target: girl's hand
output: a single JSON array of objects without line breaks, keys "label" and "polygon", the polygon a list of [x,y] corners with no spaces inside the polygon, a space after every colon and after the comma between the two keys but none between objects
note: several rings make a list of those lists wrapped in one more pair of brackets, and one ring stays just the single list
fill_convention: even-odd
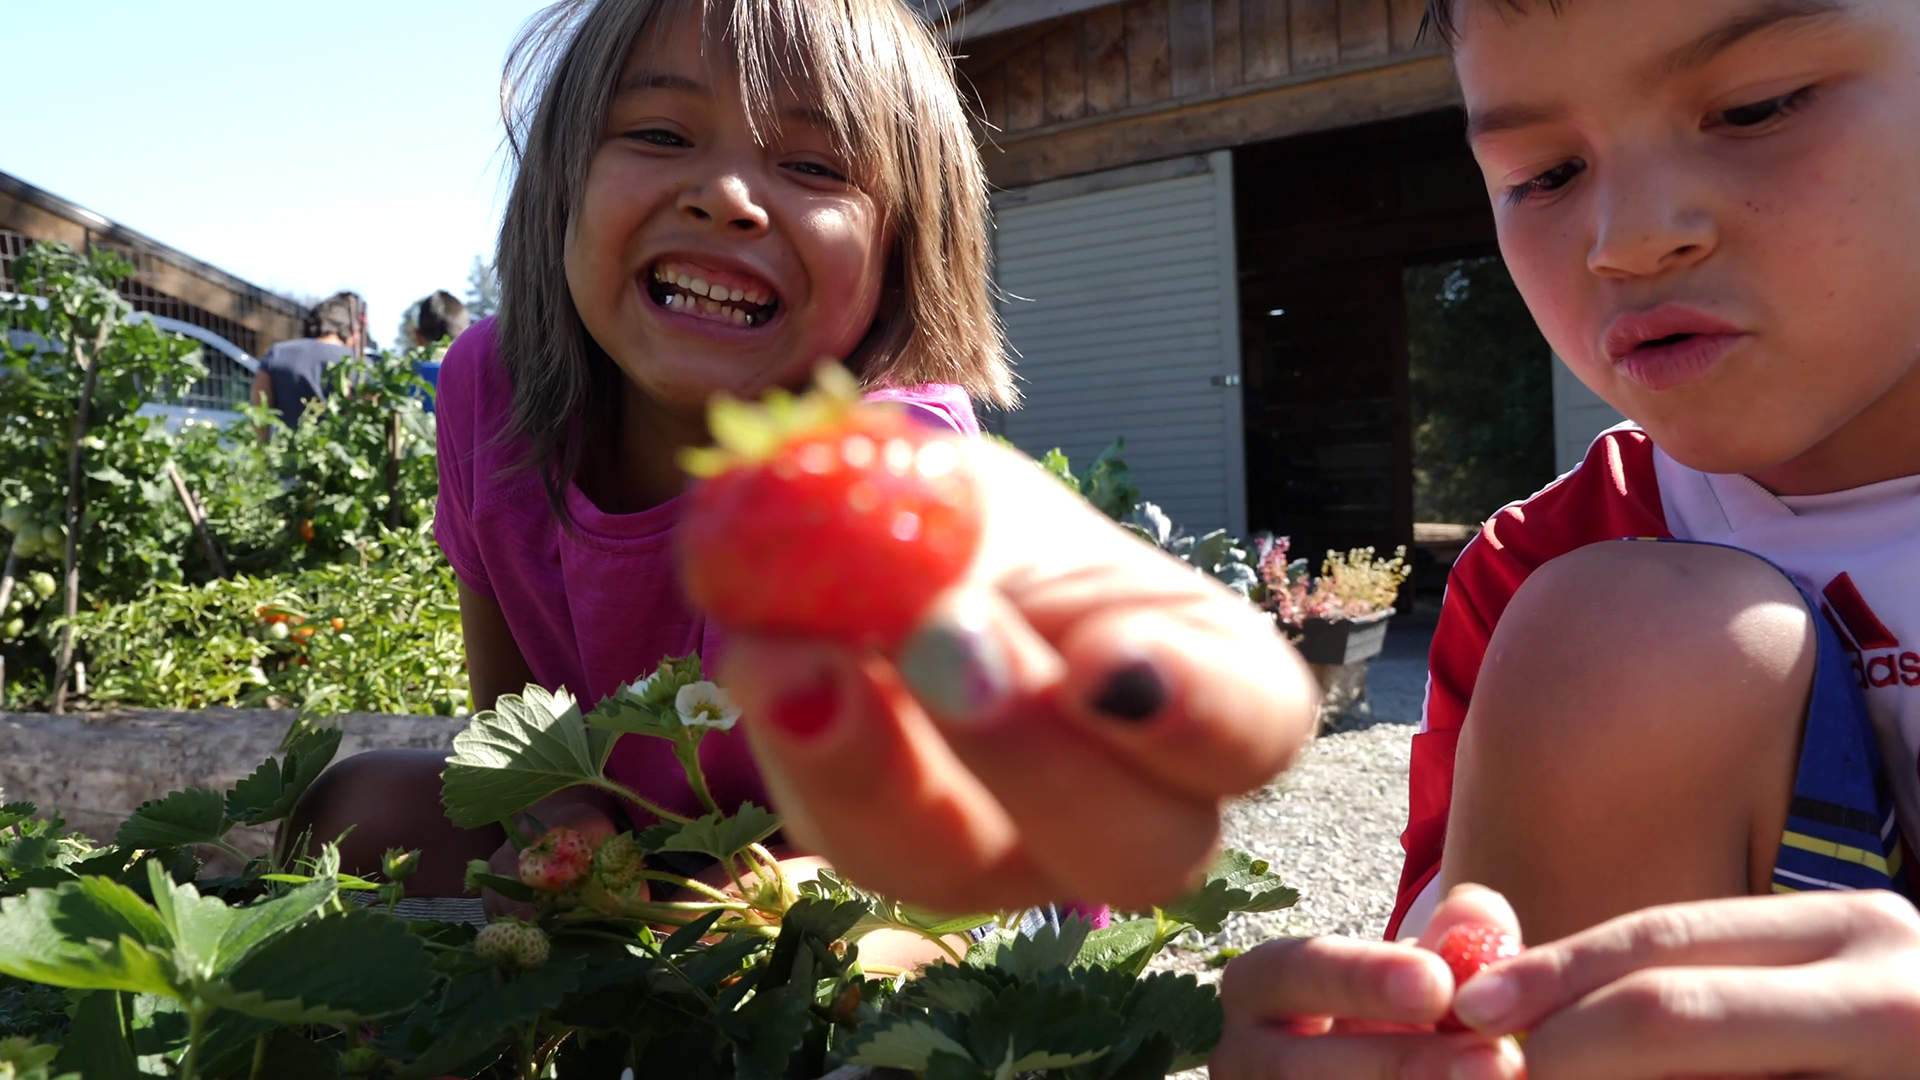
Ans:
[{"label": "girl's hand", "polygon": [[1448,1011],[1455,992],[1452,973],[1432,948],[1454,926],[1464,922],[1489,923],[1517,933],[1517,922],[1509,905],[1494,892],[1464,885],[1439,906],[1418,947],[1338,938],[1287,939],[1267,943],[1234,960],[1225,971],[1221,988],[1227,1026],[1209,1066],[1213,1080],[1278,1080],[1283,1077],[1340,1077],[1352,1080],[1513,1080],[1525,1071],[1516,1046],[1475,1034],[1434,1034],[1434,1026]]},{"label": "girl's hand", "polygon": [[1317,694],[1310,672],[1265,616],[1229,590],[1116,526],[1025,458],[990,443],[968,443],[985,494],[985,536],[968,580],[947,595],[895,657],[870,656],[826,641],[736,636],[724,666],[726,683],[745,709],[756,752],[791,836],[869,888],[948,912],[1012,909],[1063,899],[1082,899],[1138,909],[1179,895],[1204,870],[1217,847],[1221,799],[1262,786],[1284,768],[1313,731]]},{"label": "girl's hand", "polygon": [[1636,912],[1505,961],[1467,983],[1455,1002],[1460,1018],[1489,1033],[1529,1031],[1525,1056],[1531,1080],[1601,1077],[1613,1080],[1713,1075],[1776,1075],[1876,1078],[1920,1075],[1920,915],[1908,901],[1886,892],[1801,894],[1680,904]]},{"label": "girl's hand", "polygon": [[[545,828],[568,827],[580,833],[595,846],[618,832],[610,808],[598,794],[575,789],[561,792],[530,807],[528,812]],[[481,894],[484,909],[490,919],[507,916],[531,920],[537,915],[533,905],[510,900],[489,889],[483,889]],[[519,848],[510,840],[501,845],[489,860],[489,873],[513,879],[519,878]],[[531,830],[531,822],[522,825],[516,820],[515,827]],[[525,838],[529,842],[536,837],[536,833]]]}]

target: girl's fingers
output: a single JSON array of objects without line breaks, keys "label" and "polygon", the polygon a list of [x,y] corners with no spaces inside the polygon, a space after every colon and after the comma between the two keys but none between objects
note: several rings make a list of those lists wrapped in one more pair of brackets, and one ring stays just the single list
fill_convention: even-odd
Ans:
[{"label": "girl's fingers", "polygon": [[1459,994],[1455,1009],[1462,1020],[1488,1033],[1521,1031],[1598,990],[1643,969],[1688,966],[1778,967],[1811,963],[1835,955],[1852,943],[1884,930],[1891,935],[1915,920],[1909,905],[1888,893],[1812,893],[1786,897],[1741,898],[1652,908],[1626,915],[1562,940],[1532,948],[1471,981]]},{"label": "girl's fingers", "polygon": [[1436,950],[1446,934],[1456,926],[1463,924],[1493,925],[1518,938],[1521,931],[1516,913],[1502,894],[1475,884],[1461,884],[1453,888],[1437,907],[1418,941],[1423,949]]},{"label": "girl's fingers", "polygon": [[726,681],[742,706],[765,779],[794,841],[863,885],[902,899],[951,910],[1017,908],[1052,899],[1054,890],[1027,857],[1012,818],[964,767],[884,663],[819,643],[742,634],[734,639],[724,663]]},{"label": "girl's fingers", "polygon": [[1528,1074],[1518,1048],[1505,1041],[1492,1043],[1475,1036],[1435,1036],[1430,1034],[1298,1036],[1269,1026],[1230,1023],[1209,1064],[1212,1080],[1293,1080],[1328,1077],[1343,1080],[1516,1080]]},{"label": "girl's fingers", "polygon": [[1646,970],[1630,975],[1541,1023],[1528,1035],[1526,1054],[1531,1080],[1658,1080],[1678,1076],[1899,1076],[1913,1066],[1910,1044],[1903,1059],[1887,1043],[1885,1026],[1875,1030],[1870,1019],[1877,1011],[1839,964],[1786,968],[1673,968]]},{"label": "girl's fingers", "polygon": [[1230,1021],[1273,1023],[1301,1017],[1325,1017],[1418,1025],[1435,1023],[1447,1012],[1453,982],[1446,965],[1436,954],[1406,945],[1323,937],[1277,940],[1262,945],[1233,960],[1222,975],[1222,1004]]},{"label": "girl's fingers", "polygon": [[[1035,696],[1050,697],[1057,711],[1138,772],[1197,799],[1237,794],[1263,784],[1283,768],[1311,733],[1317,694],[1310,674],[1268,618],[1220,585],[1114,525],[1025,458],[989,444],[969,447],[983,483],[991,490],[983,545],[971,575],[904,646],[899,660],[908,682],[944,725],[978,727],[1031,715]],[[997,684],[979,657],[995,648],[1019,653],[1036,639],[1055,660],[1043,678]],[[955,617],[971,611],[971,624]]]}]

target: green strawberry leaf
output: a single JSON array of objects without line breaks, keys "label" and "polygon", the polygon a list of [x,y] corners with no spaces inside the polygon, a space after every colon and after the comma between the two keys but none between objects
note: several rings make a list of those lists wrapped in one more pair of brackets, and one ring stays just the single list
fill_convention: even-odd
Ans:
[{"label": "green strawberry leaf", "polygon": [[731,859],[752,844],[764,840],[780,828],[780,818],[753,803],[745,803],[732,817],[715,812],[678,828],[672,836],[665,839],[657,850],[702,853],[721,860]]},{"label": "green strawberry leaf", "polygon": [[898,928],[937,935],[962,934],[992,923],[996,916],[989,914],[947,915],[916,906],[895,901],[862,889],[832,871],[822,871],[814,880],[799,884],[801,895],[824,899],[860,902],[867,907],[867,914],[844,935],[854,942],[877,929]]},{"label": "green strawberry leaf", "polygon": [[116,992],[94,991],[79,998],[72,1011],[73,1017],[55,1061],[56,1067],[93,1080],[141,1080],[141,1073],[122,1026]]},{"label": "green strawberry leaf", "polygon": [[1193,975],[1156,972],[1139,979],[1128,989],[1122,1007],[1128,1031],[1141,1038],[1151,1031],[1165,1037],[1174,1056],[1172,1067],[1176,1070],[1194,1068],[1204,1063],[1220,1039],[1224,1022],[1217,987],[1200,984]]},{"label": "green strawberry leaf", "polygon": [[335,882],[330,879],[321,879],[299,886],[276,898],[262,900],[243,908],[237,908],[218,945],[220,969],[229,969],[241,962],[255,949],[304,921],[328,903],[336,893]]},{"label": "green strawberry leaf", "polygon": [[360,909],[300,923],[257,946],[219,981],[202,987],[202,993],[214,1004],[254,1017],[284,1023],[343,1023],[385,1016],[404,1011],[416,1003],[433,985],[432,955],[405,922],[377,911]]},{"label": "green strawberry leaf", "polygon": [[122,848],[152,849],[214,843],[222,839],[232,824],[225,814],[223,797],[218,793],[205,788],[189,788],[143,804],[120,826],[114,842]]},{"label": "green strawberry leaf", "polygon": [[787,1072],[789,1061],[813,1026],[809,1008],[814,1004],[815,979],[812,952],[802,949],[795,955],[790,983],[770,987],[763,982],[752,998],[735,1010],[718,1014],[719,1026],[732,1045],[737,1080],[780,1080]]},{"label": "green strawberry leaf", "polygon": [[154,907],[173,941],[175,966],[179,975],[193,982],[213,977],[220,965],[219,946],[238,913],[216,897],[202,897],[192,883],[175,883],[157,860],[150,860],[146,864]]},{"label": "green strawberry leaf", "polygon": [[1117,921],[1104,928],[1090,932],[1075,961],[1075,965],[1121,971],[1131,974],[1142,972],[1157,950],[1157,928],[1153,919],[1138,918]]},{"label": "green strawberry leaf", "polygon": [[1032,978],[1055,969],[1065,969],[1077,959],[1090,931],[1090,923],[1078,914],[1061,921],[1057,930],[1051,926],[1044,927],[1030,935],[1000,930],[970,950],[966,960],[971,965],[998,969],[1014,979]]},{"label": "green strawberry leaf", "polygon": [[343,734],[336,728],[310,730],[298,737],[279,759],[267,759],[249,776],[238,782],[226,796],[226,814],[244,824],[257,825],[282,820],[290,815],[299,798],[335,757]]},{"label": "green strawberry leaf", "polygon": [[965,1018],[974,1061],[993,1064],[1001,1074],[1073,1067],[1099,1059],[1126,1039],[1126,1021],[1110,1003],[1073,981],[1048,981],[1036,983],[1023,982],[1009,986]]},{"label": "green strawberry leaf", "polygon": [[1191,925],[1208,934],[1221,933],[1228,914],[1235,912],[1270,912],[1292,907],[1298,900],[1298,892],[1284,886],[1266,862],[1239,851],[1229,851],[1216,863],[1199,889],[1164,909],[1163,913],[1167,918]]},{"label": "green strawberry leaf", "polygon": [[433,1035],[431,1046],[399,1073],[402,1078],[438,1076],[490,1052],[516,1029],[559,1005],[577,987],[586,968],[586,953],[557,950],[546,964],[503,981],[492,968],[456,976],[449,982],[432,1019]]},{"label": "green strawberry leaf", "polygon": [[849,1063],[871,1067],[901,1069],[914,1072],[926,1072],[930,1058],[936,1053],[953,1055],[969,1062],[973,1061],[970,1051],[952,1036],[926,1019],[904,1017],[892,1014],[881,1014],[873,1025],[864,1026],[851,1042],[847,1059]]},{"label": "green strawberry leaf", "polygon": [[495,709],[478,714],[454,740],[454,752],[443,774],[442,800],[452,824],[464,828],[474,828],[502,821],[563,788],[598,781],[612,738],[588,730],[576,703],[567,694],[552,695],[537,686],[528,686],[523,696],[501,696]]},{"label": "green strawberry leaf", "polygon": [[0,901],[0,972],[20,979],[73,989],[119,990],[179,997],[183,994],[173,977],[170,934],[156,913],[130,889],[104,878],[88,877]]},{"label": "green strawberry leaf", "polygon": [[940,965],[926,967],[918,978],[909,981],[900,991],[900,998],[910,1003],[959,1015],[969,1015],[976,1011],[1002,989],[1006,981],[993,970],[966,966]]}]

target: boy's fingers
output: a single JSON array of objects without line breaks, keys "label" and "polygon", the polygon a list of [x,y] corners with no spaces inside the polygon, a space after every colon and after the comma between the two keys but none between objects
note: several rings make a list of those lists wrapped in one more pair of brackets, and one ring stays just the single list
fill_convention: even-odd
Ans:
[{"label": "boy's fingers", "polygon": [[1452,989],[1449,970],[1436,954],[1409,946],[1332,937],[1280,939],[1255,948],[1230,963],[1222,977],[1222,1004],[1230,1020],[1274,1022],[1300,1017],[1326,1017],[1410,1024],[1432,1024],[1445,1015]]},{"label": "boy's fingers", "polygon": [[1517,1048],[1506,1042],[1490,1043],[1473,1036],[1437,1036],[1429,1034],[1300,1036],[1267,1026],[1230,1024],[1208,1067],[1212,1080],[1296,1080],[1337,1077],[1341,1080],[1519,1080],[1527,1071]]},{"label": "boy's fingers", "polygon": [[1521,931],[1517,916],[1509,902],[1500,893],[1476,884],[1461,884],[1452,888],[1436,909],[1419,939],[1420,947],[1435,951],[1450,929],[1462,924],[1493,925],[1519,938]]},{"label": "boy's fingers", "polygon": [[1485,1032],[1525,1031],[1538,1021],[1637,971],[1650,968],[1725,966],[1777,967],[1811,963],[1839,952],[1858,930],[1857,919],[1872,917],[1877,898],[1851,894],[1803,894],[1785,902],[1774,896],[1666,906],[1631,913],[1562,940],[1535,947],[1471,980],[1459,995],[1455,1007],[1462,1020]]},{"label": "boy's fingers", "polygon": [[1678,1076],[1797,1076],[1894,1075],[1868,1065],[1889,1060],[1882,1027],[1877,1041],[1872,1022],[1849,996],[1835,992],[1833,971],[1817,966],[1779,969],[1729,968],[1670,968],[1637,972],[1542,1022],[1528,1035],[1526,1054],[1531,1080],[1658,1080]]},{"label": "boy's fingers", "polygon": [[1050,899],[1054,891],[1027,857],[1012,819],[952,752],[884,665],[827,645],[742,634],[734,639],[724,664],[726,681],[741,704],[765,779],[795,841],[864,885],[910,902],[974,910],[1022,907]]}]

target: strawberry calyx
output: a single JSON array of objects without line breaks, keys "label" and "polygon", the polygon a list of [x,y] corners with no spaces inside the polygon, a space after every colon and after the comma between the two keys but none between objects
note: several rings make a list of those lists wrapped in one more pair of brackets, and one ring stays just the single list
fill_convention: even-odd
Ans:
[{"label": "strawberry calyx", "polygon": [[769,461],[783,445],[806,433],[835,427],[863,406],[861,390],[855,377],[839,364],[828,359],[816,367],[814,387],[798,395],[776,387],[757,403],[744,401],[725,394],[716,395],[708,405],[708,427],[716,446],[683,449],[677,457],[682,469],[698,479],[710,479],[739,468]]}]

